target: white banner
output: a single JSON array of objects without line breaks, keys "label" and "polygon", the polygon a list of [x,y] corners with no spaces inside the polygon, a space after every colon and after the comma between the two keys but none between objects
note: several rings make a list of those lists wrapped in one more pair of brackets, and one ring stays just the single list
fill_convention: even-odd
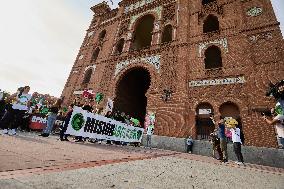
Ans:
[{"label": "white banner", "polygon": [[73,111],[66,133],[72,135],[100,139],[119,141],[128,142],[141,142],[142,136],[144,129],[142,128],[134,127],[106,117],[96,114],[90,113],[86,111],[79,107],[74,107]]}]

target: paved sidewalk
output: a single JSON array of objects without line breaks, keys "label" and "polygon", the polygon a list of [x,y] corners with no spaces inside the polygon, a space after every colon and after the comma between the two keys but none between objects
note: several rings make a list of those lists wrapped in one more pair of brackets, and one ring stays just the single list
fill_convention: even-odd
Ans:
[{"label": "paved sidewalk", "polygon": [[47,138],[43,138],[39,137],[33,133],[21,133],[19,136],[13,137],[5,135],[0,137],[0,189],[12,188],[29,188],[77,188],[135,188],[139,189],[154,188],[280,188],[284,188],[284,170],[278,168],[249,164],[245,166],[239,166],[231,162],[227,164],[223,164],[211,158],[207,157],[170,151],[155,149],[150,150],[141,147],[121,146],[89,143],[79,144],[72,142],[61,142],[54,136]]}]

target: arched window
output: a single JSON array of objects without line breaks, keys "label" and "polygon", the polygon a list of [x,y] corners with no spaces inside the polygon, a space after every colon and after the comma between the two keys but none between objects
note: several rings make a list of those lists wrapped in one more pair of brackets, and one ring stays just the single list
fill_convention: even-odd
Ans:
[{"label": "arched window", "polygon": [[121,54],[123,50],[124,44],[124,39],[123,38],[119,40],[116,46],[115,54],[116,53],[117,54]]},{"label": "arched window", "polygon": [[217,0],[202,0],[202,3],[203,5],[208,4]]},{"label": "arched window", "polygon": [[166,43],[172,41],[172,26],[171,25],[167,25],[164,29],[162,35],[162,43]]},{"label": "arched window", "polygon": [[212,47],[207,48],[205,52],[205,69],[210,69],[222,67],[222,62],[221,51],[218,47],[214,46],[210,46]]},{"label": "arched window", "polygon": [[134,33],[133,41],[131,47],[132,50],[138,50],[151,46],[152,37],[152,33],[154,26],[154,17],[151,15],[145,15],[137,22],[136,29]]},{"label": "arched window", "polygon": [[91,67],[90,69],[89,69],[86,71],[85,72],[84,78],[82,83],[85,84],[89,83],[90,81],[93,70]]},{"label": "arched window", "polygon": [[99,40],[101,41],[105,38],[106,34],[106,30],[103,30],[99,35]]},{"label": "arched window", "polygon": [[217,17],[213,15],[209,15],[204,22],[203,27],[203,33],[213,32],[214,31],[218,31],[219,29],[219,22]]},{"label": "arched window", "polygon": [[93,54],[92,59],[94,61],[96,61],[98,57],[100,50],[101,49],[97,48],[96,49]]},{"label": "arched window", "polygon": [[226,102],[224,103],[220,106],[219,111],[222,117],[233,117],[234,119],[238,119],[240,116],[240,111],[237,105],[232,102]]}]

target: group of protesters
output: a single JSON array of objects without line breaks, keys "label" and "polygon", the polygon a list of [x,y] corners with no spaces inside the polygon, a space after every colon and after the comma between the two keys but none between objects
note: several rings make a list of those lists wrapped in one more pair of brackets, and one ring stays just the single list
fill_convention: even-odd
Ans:
[{"label": "group of protesters", "polygon": [[2,134],[15,135],[20,126],[21,130],[29,131],[30,130],[29,126],[30,120],[31,115],[41,113],[45,110],[50,123],[52,116],[49,114],[54,110],[54,106],[61,104],[62,100],[58,99],[52,106],[51,102],[45,105],[36,103],[37,98],[33,97],[33,95],[29,94],[30,88],[29,86],[25,86],[19,88],[15,94],[5,96],[3,91],[0,91],[0,127],[2,130]]},{"label": "group of protesters", "polygon": [[[39,136],[44,137],[49,137],[52,131],[59,114],[62,113],[62,105],[63,99],[58,99],[52,104],[47,105],[43,106],[39,106],[36,104],[32,104],[33,99],[31,94],[29,94],[30,89],[29,85],[18,89],[16,93],[8,97],[0,96],[0,103],[4,105],[0,107],[0,127],[2,130],[2,134],[15,135],[18,127],[25,128],[28,130],[30,119],[27,119],[24,124],[25,117],[30,117],[29,115],[37,114],[45,111],[46,115],[46,124]],[[91,113],[102,115],[106,117],[126,124],[126,125],[143,128],[144,127],[139,120],[139,119],[132,117],[124,112],[121,112],[117,110],[107,109],[104,112],[103,110],[94,99],[91,99],[82,97],[75,100],[65,111],[63,118],[64,121],[60,129],[60,141],[68,141],[68,135],[65,133],[68,127],[72,114],[74,106],[80,107],[84,110]],[[150,127],[147,131],[147,145],[150,146],[151,144],[151,137],[148,136],[152,135],[155,127]],[[126,145],[126,142],[113,141],[107,140],[106,143],[109,144],[113,144]],[[79,136],[74,138],[76,142],[83,142],[87,140],[87,139]],[[103,141],[100,139],[88,139],[89,142],[95,143],[96,142],[100,143]],[[140,143],[134,141],[133,146],[140,146]],[[146,116],[145,124],[150,121],[150,118]]]}]

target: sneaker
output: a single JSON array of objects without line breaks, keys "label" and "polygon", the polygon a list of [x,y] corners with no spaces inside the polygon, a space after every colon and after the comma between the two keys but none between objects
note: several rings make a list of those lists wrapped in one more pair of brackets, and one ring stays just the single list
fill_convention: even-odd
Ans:
[{"label": "sneaker", "polygon": [[2,135],[7,134],[8,134],[8,130],[6,129],[4,129],[1,134],[4,134]]},{"label": "sneaker", "polygon": [[13,136],[11,135],[16,135],[16,130],[14,129],[12,129],[8,131],[8,135]]},{"label": "sneaker", "polygon": [[228,163],[228,160],[224,159],[223,161],[222,159],[222,163]]},{"label": "sneaker", "polygon": [[244,163],[240,162],[237,162],[237,165],[242,165]]}]

